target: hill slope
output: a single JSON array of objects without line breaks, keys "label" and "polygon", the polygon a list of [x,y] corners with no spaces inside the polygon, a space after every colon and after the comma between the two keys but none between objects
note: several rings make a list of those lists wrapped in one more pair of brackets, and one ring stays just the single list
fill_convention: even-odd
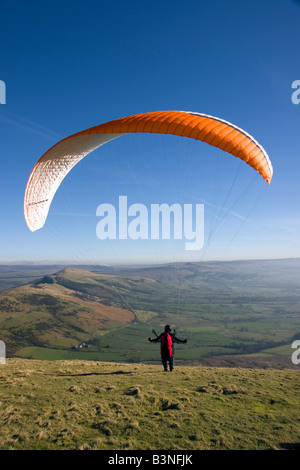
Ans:
[{"label": "hill slope", "polygon": [[161,366],[138,364],[129,364],[74,361],[56,361],[52,362],[9,359],[6,365],[0,366],[0,391],[1,401],[0,414],[1,430],[0,449],[125,449],[129,450],[144,449],[160,450],[225,449],[299,449],[300,433],[299,373],[295,371],[262,370],[195,367],[176,367],[173,372],[163,373]]},{"label": "hill slope", "polygon": [[[2,338],[6,343],[10,353],[17,351],[20,347],[31,346],[51,347],[60,349],[71,348],[78,343],[89,340],[98,331],[110,331],[125,324],[129,324],[135,320],[135,316],[133,312],[127,309],[123,301],[115,296],[115,292],[112,287],[101,286],[94,281],[94,277],[98,279],[102,276],[84,271],[69,268],[61,271],[55,275],[50,275],[26,285],[20,286],[0,294],[0,306],[1,332]],[[89,284],[87,284],[87,275]]]},{"label": "hill slope", "polygon": [[[238,365],[250,367],[293,367],[291,360],[291,346],[293,339],[300,339],[300,293],[298,260],[284,260],[280,262],[189,263],[148,268],[116,271],[112,268],[110,274],[76,268],[63,269],[55,274],[49,274],[28,284],[0,293],[0,323],[1,339],[6,342],[8,355],[39,359],[80,359],[133,362],[145,361],[154,363],[159,360],[159,350],[147,342],[153,328],[159,332],[167,322],[176,328],[179,337],[188,339],[188,345],[178,345],[176,359],[189,364],[202,362],[208,365]],[[88,347],[80,349],[73,349],[83,343]],[[282,269],[282,276],[278,271],[279,264]]]}]

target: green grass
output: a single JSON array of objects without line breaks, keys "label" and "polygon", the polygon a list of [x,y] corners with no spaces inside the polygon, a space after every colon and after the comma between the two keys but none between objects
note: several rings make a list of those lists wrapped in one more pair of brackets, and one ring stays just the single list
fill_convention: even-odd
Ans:
[{"label": "green grass", "polygon": [[186,367],[176,366],[173,372],[164,373],[159,365],[133,364],[79,361],[41,361],[17,359],[8,359],[6,365],[0,366],[0,424],[1,428],[0,449],[7,449],[50,449],[145,450],[177,450],[208,449],[218,450],[291,449],[299,449],[300,431],[300,396],[299,372],[288,370],[262,370],[235,368]]}]

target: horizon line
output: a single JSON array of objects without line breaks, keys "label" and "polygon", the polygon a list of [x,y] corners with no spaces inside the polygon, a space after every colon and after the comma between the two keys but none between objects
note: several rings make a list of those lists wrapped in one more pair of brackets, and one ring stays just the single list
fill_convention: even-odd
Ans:
[{"label": "horizon line", "polygon": [[67,265],[74,266],[85,266],[87,265],[92,266],[111,267],[134,266],[144,266],[184,264],[209,263],[213,262],[222,263],[230,262],[249,261],[267,261],[290,260],[300,260],[300,257],[297,256],[293,257],[283,257],[275,258],[277,257],[257,258],[235,258],[223,260],[221,259],[213,259],[190,261],[191,260],[181,261],[163,261],[165,262],[154,261],[150,263],[145,261],[135,262],[125,262],[108,264],[106,263],[98,263],[94,261],[89,260],[80,262],[76,262],[71,260],[56,260],[58,261],[43,260],[34,262],[30,261],[12,261],[8,262],[0,261],[0,266],[63,266]]}]

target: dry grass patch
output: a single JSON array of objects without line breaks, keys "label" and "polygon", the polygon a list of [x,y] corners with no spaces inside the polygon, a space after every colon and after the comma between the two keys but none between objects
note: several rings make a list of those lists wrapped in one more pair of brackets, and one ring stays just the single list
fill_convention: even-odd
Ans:
[{"label": "dry grass patch", "polygon": [[131,422],[127,425],[125,429],[128,431],[141,431],[140,426],[139,428],[139,423],[137,421],[133,421]]},{"label": "dry grass patch", "polygon": [[134,387],[130,387],[126,392],[126,395],[133,396],[136,398],[141,399],[143,396],[141,391],[140,386],[132,386]]}]

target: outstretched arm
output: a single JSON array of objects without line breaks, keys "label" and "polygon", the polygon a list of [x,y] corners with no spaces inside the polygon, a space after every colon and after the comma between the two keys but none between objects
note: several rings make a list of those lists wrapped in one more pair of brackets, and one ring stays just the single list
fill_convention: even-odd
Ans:
[{"label": "outstretched arm", "polygon": [[175,336],[171,339],[173,339],[173,342],[178,343],[185,343],[183,344],[187,343],[187,339],[182,340],[178,338]]},{"label": "outstretched arm", "polygon": [[156,343],[161,341],[162,335],[161,333],[161,335],[157,337],[154,339],[149,338],[147,339],[151,342],[155,342]]}]

